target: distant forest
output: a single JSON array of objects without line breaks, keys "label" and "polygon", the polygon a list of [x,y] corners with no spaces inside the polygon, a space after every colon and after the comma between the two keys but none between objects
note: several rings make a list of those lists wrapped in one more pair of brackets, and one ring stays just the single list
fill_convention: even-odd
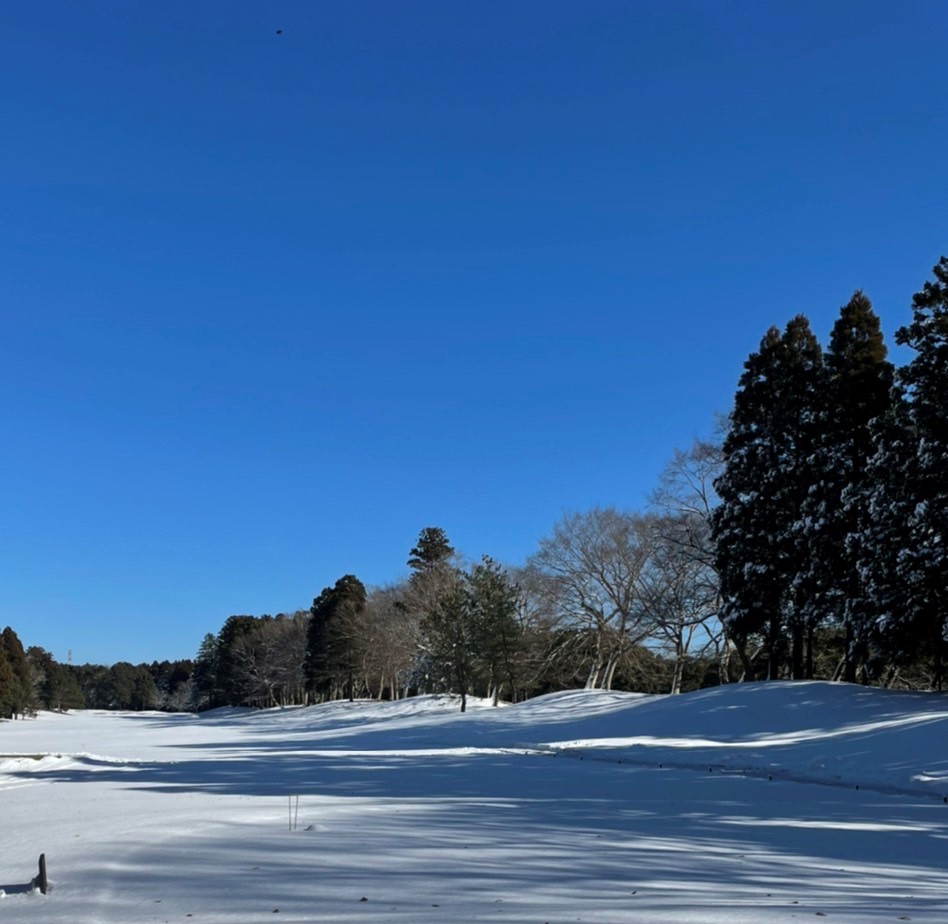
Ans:
[{"label": "distant forest", "polygon": [[425,527],[408,556],[409,578],[390,587],[366,588],[354,574],[344,575],[316,596],[311,607],[287,614],[230,616],[216,635],[207,634],[193,660],[105,666],[60,664],[44,648],[24,648],[10,626],[0,634],[0,718],[73,708],[195,710],[238,705],[261,707],[369,697],[393,699],[435,691],[458,694],[510,701],[575,687],[671,693],[742,680],[819,678],[920,689],[943,689],[948,648],[948,258],[942,258],[912,301],[912,318],[894,337],[912,356],[900,369],[889,362],[878,317],[862,291],[841,308],[827,347],[821,347],[803,314],[767,331],[744,365],[732,409],[717,438],[675,452],[645,511],[634,512],[611,507],[564,515],[521,568],[461,558],[441,527]]}]

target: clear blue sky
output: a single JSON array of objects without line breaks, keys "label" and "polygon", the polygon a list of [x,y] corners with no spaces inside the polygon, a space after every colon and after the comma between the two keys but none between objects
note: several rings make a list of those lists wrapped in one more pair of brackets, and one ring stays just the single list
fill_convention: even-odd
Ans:
[{"label": "clear blue sky", "polygon": [[104,662],[186,657],[231,614],[292,611],[348,571],[372,585],[396,580],[421,527],[441,525],[461,552],[519,564],[563,512],[603,504],[640,508],[672,450],[712,431],[714,413],[728,410],[742,363],[768,326],[804,311],[824,344],[839,307],[861,286],[875,303],[889,341],[948,242],[948,69],[945,64],[948,4],[937,2],[484,2],[36,1],[0,10],[0,424],[0,621],[62,660]]}]

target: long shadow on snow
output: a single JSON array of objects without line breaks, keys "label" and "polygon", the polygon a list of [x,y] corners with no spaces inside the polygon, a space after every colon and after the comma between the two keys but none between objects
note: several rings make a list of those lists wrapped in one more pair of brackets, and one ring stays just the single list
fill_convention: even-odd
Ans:
[{"label": "long shadow on snow", "polygon": [[[374,907],[400,898],[398,915],[386,910],[386,920],[415,920],[436,901],[447,920],[452,898],[489,904],[503,898],[505,921],[537,920],[536,908],[551,903],[623,918],[632,910],[658,921],[662,912],[742,901],[766,904],[773,897],[844,904],[862,920],[893,919],[884,902],[913,895],[910,911],[948,911],[942,890],[948,816],[928,804],[909,805],[847,793],[800,793],[800,787],[729,778],[627,768],[536,756],[486,755],[389,759],[358,758],[301,760],[280,756],[248,759],[232,769],[194,760],[175,765],[141,764],[134,774],[102,768],[53,771],[54,778],[73,783],[94,780],[145,786],[156,791],[270,797],[301,792],[300,824],[316,823],[321,830],[289,833],[274,802],[223,803],[217,829],[144,846],[108,873],[111,897],[132,894],[144,879],[158,895],[186,895],[209,908],[226,906],[236,891],[255,907],[271,903],[286,913],[331,912],[369,896]],[[369,868],[365,857],[386,858]],[[273,825],[260,820],[272,808]]]},{"label": "long shadow on snow", "polygon": [[927,859],[938,857],[941,870],[948,866],[948,807],[844,791],[822,790],[785,783],[667,769],[638,768],[536,755],[433,755],[407,757],[353,756],[303,757],[271,753],[220,760],[193,760],[112,765],[84,757],[81,765],[43,771],[43,780],[73,783],[95,782],[158,792],[257,797],[292,795],[453,804],[499,801],[507,808],[531,816],[553,817],[575,829],[627,834],[641,826],[660,832],[663,820],[686,821],[691,836],[719,836],[722,829],[734,832],[730,840],[749,849],[782,850],[792,843],[793,849],[812,850],[818,840],[820,856],[844,859],[901,857],[899,842],[927,842]]},{"label": "long shadow on snow", "polygon": [[26,884],[22,883],[0,885],[0,892],[7,894],[5,895],[22,894],[29,894],[33,892],[35,888],[32,881]]},{"label": "long shadow on snow", "polygon": [[[194,720],[220,727],[234,726],[249,734],[241,735],[240,747],[249,749],[298,750],[305,744],[315,747],[335,744],[357,749],[391,746],[422,747],[478,746],[513,747],[567,740],[645,736],[655,738],[656,745],[669,736],[682,743],[693,739],[701,749],[764,747],[775,755],[785,747],[824,750],[830,742],[848,742],[852,748],[881,734],[893,737],[893,752],[914,734],[932,734],[932,724],[948,725],[948,699],[941,695],[887,691],[823,682],[730,685],[673,697],[630,697],[627,704],[606,699],[595,691],[576,692],[560,712],[556,703],[544,707],[542,721],[536,720],[533,701],[498,710],[477,711],[466,714],[428,714],[418,726],[410,718],[374,716],[366,721],[365,710],[379,706],[375,702],[337,703],[282,713],[292,719],[291,724],[271,723],[271,712],[201,717]],[[180,747],[222,749],[232,746],[227,742],[182,745]],[[595,703],[602,698],[607,706],[597,713]],[[714,744],[703,743],[710,736]]]}]

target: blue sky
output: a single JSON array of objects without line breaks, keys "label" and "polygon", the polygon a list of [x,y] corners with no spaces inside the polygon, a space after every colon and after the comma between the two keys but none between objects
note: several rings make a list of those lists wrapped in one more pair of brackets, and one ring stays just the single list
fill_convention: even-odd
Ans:
[{"label": "blue sky", "polygon": [[302,607],[345,572],[377,585],[397,579],[421,527],[441,525],[461,552],[520,564],[563,512],[605,503],[641,509],[671,451],[712,430],[714,413],[727,411],[744,361],[769,326],[805,312],[824,344],[840,306],[863,287],[881,315],[887,338],[908,318],[910,300],[946,248],[947,5],[936,2],[427,2],[40,2],[0,10],[0,332],[0,478],[0,621],[62,660],[109,662],[186,657],[232,613],[274,613]]}]

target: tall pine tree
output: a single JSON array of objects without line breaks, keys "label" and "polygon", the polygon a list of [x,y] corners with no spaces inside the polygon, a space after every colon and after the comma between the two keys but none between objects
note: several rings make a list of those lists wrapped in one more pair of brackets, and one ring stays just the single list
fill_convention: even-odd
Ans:
[{"label": "tall pine tree", "polygon": [[857,566],[860,544],[869,524],[870,478],[867,467],[874,451],[870,423],[885,416],[892,406],[893,366],[888,360],[879,321],[868,298],[858,290],[843,308],[833,328],[825,360],[829,375],[827,424],[822,435],[821,456],[822,477],[826,488],[822,495],[822,505],[817,512],[820,540],[814,546],[811,558],[819,606],[844,632],[843,679],[855,682],[859,664],[867,667],[875,617]]},{"label": "tall pine tree", "polygon": [[788,661],[794,678],[812,675],[812,642],[817,620],[813,599],[815,591],[809,561],[813,524],[811,512],[820,502],[824,487],[819,478],[817,449],[821,430],[825,425],[825,372],[820,347],[803,315],[791,319],[782,335],[773,327],[764,336],[759,351],[748,358],[738,388],[723,449],[725,469],[714,485],[722,502],[712,517],[716,564],[722,582],[723,616],[743,662],[746,675],[754,676],[750,653],[751,639],[759,638],[767,658],[766,677],[776,679]]},{"label": "tall pine tree", "polygon": [[13,718],[13,712],[11,706],[11,698],[16,680],[13,670],[6,655],[4,646],[0,643],[0,719]]},{"label": "tall pine tree", "polygon": [[903,390],[897,386],[893,389],[891,406],[887,413],[872,422],[871,429],[875,450],[868,460],[866,471],[868,499],[865,526],[861,532],[850,536],[850,546],[854,550],[860,581],[865,594],[865,614],[860,620],[861,636],[869,650],[862,653],[864,679],[875,682],[883,681],[882,671],[887,665],[893,670],[918,659],[921,647],[904,572],[905,560],[914,544],[912,522],[915,507],[918,443],[917,434]]},{"label": "tall pine tree", "polygon": [[821,463],[820,449],[827,426],[827,375],[821,349],[805,317],[800,314],[788,324],[784,336],[786,375],[781,416],[783,424],[781,460],[784,484],[780,496],[788,521],[784,542],[787,558],[785,564],[790,584],[783,608],[789,631],[791,676],[795,679],[813,678],[814,635],[825,618],[823,586],[817,569],[813,567],[814,556],[820,554],[825,535],[821,511],[825,507],[830,486]]},{"label": "tall pine tree", "polygon": [[358,662],[355,639],[355,621],[366,608],[366,589],[360,580],[352,575],[343,575],[331,588],[327,587],[314,599],[307,634],[307,651],[304,670],[309,688],[320,698],[329,699],[345,694],[351,700],[354,695],[354,677]]},{"label": "tall pine tree", "polygon": [[218,699],[209,705],[215,706],[226,705],[243,705],[247,700],[247,678],[241,652],[245,640],[253,635],[257,626],[257,619],[251,615],[233,615],[228,617],[218,634],[214,660],[215,674],[214,688]]},{"label": "tall pine tree", "polygon": [[439,527],[426,527],[420,532],[418,541],[416,546],[412,548],[407,564],[416,573],[421,573],[448,561],[454,556],[455,550],[450,544],[444,530]]},{"label": "tall pine tree", "polygon": [[[34,689],[34,675],[22,645],[16,633],[11,627],[6,626],[0,634],[0,660],[4,661],[10,670],[6,680],[0,679],[3,686],[2,702],[0,700],[0,714],[16,719],[34,713],[37,706],[37,699]],[[6,671],[0,671],[3,676],[7,676]]]},{"label": "tall pine tree", "polygon": [[466,576],[471,614],[473,652],[476,664],[483,676],[488,694],[496,707],[504,687],[513,696],[516,686],[518,656],[522,648],[522,632],[516,617],[519,608],[520,594],[505,570],[488,556],[484,557]]},{"label": "tall pine tree", "polygon": [[473,650],[474,627],[471,600],[462,569],[456,565],[455,551],[442,528],[428,527],[421,531],[417,544],[411,551],[408,563],[413,572],[409,579],[406,608],[418,617],[423,650],[423,669],[428,680],[461,696],[461,712],[465,711],[474,673]]},{"label": "tall pine tree", "polygon": [[912,470],[907,472],[909,544],[897,556],[897,574],[906,592],[904,631],[932,656],[934,683],[939,689],[943,683],[948,645],[946,634],[948,627],[948,258],[943,257],[934,268],[935,280],[926,282],[922,290],[913,296],[913,320],[896,332],[896,342],[915,351],[915,357],[899,371],[899,379],[906,392],[911,426],[908,432],[915,440],[916,456]]}]

